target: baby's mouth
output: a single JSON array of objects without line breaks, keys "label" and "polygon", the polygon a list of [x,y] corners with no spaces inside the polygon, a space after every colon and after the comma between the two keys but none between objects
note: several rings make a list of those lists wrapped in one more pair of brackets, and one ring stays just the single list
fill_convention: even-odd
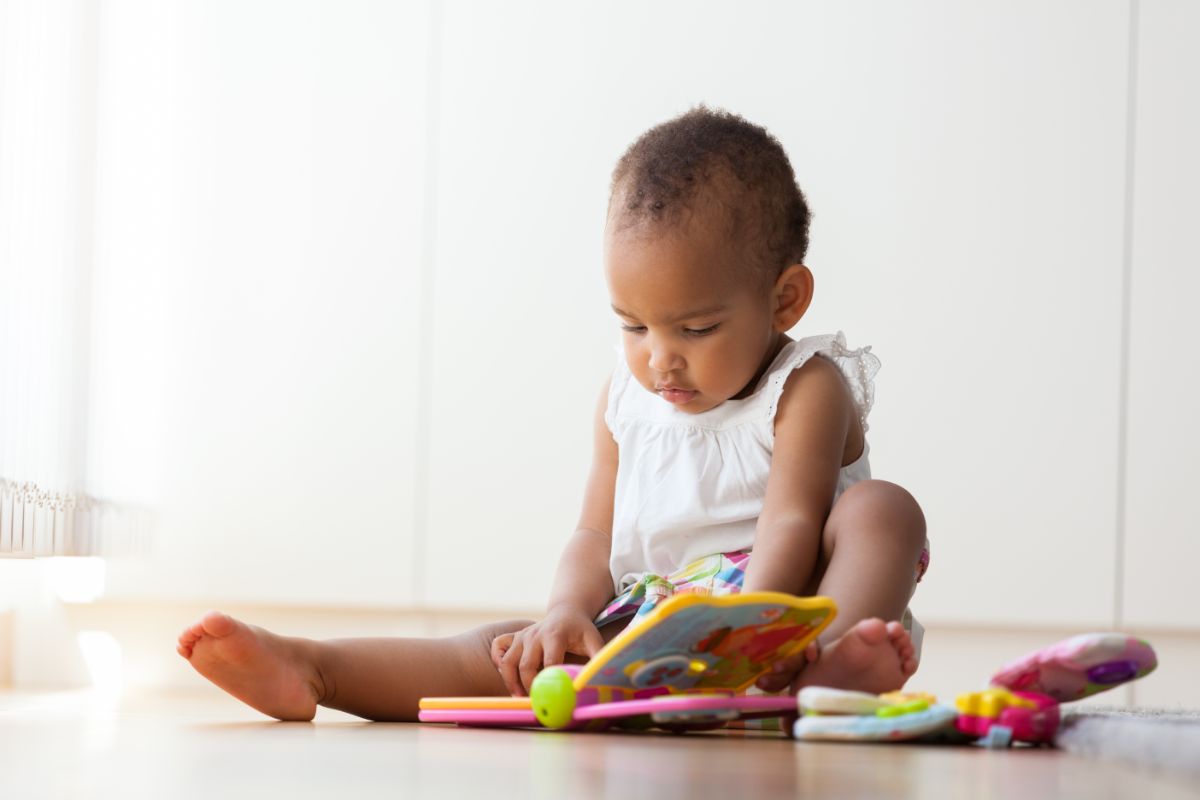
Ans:
[{"label": "baby's mouth", "polygon": [[693,390],[684,389],[677,387],[668,385],[655,388],[657,392],[665,401],[678,405],[685,404],[693,399],[699,393]]}]

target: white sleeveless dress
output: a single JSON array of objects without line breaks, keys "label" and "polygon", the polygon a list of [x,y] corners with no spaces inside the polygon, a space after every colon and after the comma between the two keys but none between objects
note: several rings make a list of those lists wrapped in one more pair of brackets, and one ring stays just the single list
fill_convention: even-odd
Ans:
[{"label": "white sleeveless dress", "polygon": [[[757,521],[763,507],[774,442],[774,417],[788,375],[816,355],[834,363],[844,375],[859,413],[864,433],[874,396],[874,377],[880,364],[868,347],[850,351],[842,332],[790,341],[778,354],[749,397],[729,400],[702,414],[686,414],[643,388],[631,374],[622,354],[612,377],[605,420],[619,448],[610,567],[616,595],[649,574],[666,575],[700,558],[714,554],[749,550],[753,545]],[[871,477],[866,444],[859,459],[841,469],[835,498],[856,482]]]}]

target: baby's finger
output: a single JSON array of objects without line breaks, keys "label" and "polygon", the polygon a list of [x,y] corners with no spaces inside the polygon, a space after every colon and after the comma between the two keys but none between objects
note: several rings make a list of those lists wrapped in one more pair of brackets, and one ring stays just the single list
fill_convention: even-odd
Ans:
[{"label": "baby's finger", "polygon": [[528,641],[519,662],[519,674],[523,690],[521,694],[527,694],[535,677],[541,669],[542,661],[542,644],[540,640]]},{"label": "baby's finger", "polygon": [[583,645],[586,655],[590,658],[596,654],[604,645],[603,637],[599,632],[595,625],[590,625],[583,631]]},{"label": "baby's finger", "polygon": [[519,669],[519,665],[523,647],[523,643],[520,636],[516,636],[510,646],[501,659],[498,669],[507,689],[512,696],[522,696]]},{"label": "baby's finger", "polygon": [[493,639],[490,651],[491,658],[495,666],[499,669],[501,665],[501,660],[511,645],[514,637],[514,633],[506,633],[498,636]]},{"label": "baby's finger", "polygon": [[793,673],[807,665],[809,662],[809,654],[807,648],[806,650],[789,656],[776,662],[772,667],[771,674],[782,674]]},{"label": "baby's finger", "polygon": [[807,653],[803,652],[788,657],[777,662],[773,665],[771,670],[759,678],[756,684],[759,688],[770,692],[782,690],[790,684],[797,674],[808,662]]},{"label": "baby's finger", "polygon": [[792,679],[792,674],[777,674],[769,673],[760,677],[756,682],[756,687],[766,692],[771,693],[781,691],[789,685]]},{"label": "baby's finger", "polygon": [[563,641],[558,635],[552,634],[548,634],[542,639],[543,651],[543,664],[547,667],[560,664],[564,662],[565,649]]}]

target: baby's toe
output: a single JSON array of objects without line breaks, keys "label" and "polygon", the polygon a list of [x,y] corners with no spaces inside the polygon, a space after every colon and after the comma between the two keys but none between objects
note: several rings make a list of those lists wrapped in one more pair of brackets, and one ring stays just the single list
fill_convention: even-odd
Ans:
[{"label": "baby's toe", "polygon": [[874,646],[883,643],[888,637],[888,630],[883,621],[877,618],[870,618],[861,621],[856,624],[852,630],[855,635],[866,644]]},{"label": "baby's toe", "polygon": [[199,621],[195,627],[199,628],[201,636],[205,634],[220,637],[228,636],[236,630],[237,624],[231,617],[218,611],[210,611]]}]

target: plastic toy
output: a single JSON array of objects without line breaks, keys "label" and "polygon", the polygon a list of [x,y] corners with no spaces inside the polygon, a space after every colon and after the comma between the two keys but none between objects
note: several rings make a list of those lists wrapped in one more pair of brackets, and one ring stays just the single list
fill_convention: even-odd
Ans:
[{"label": "plastic toy", "polygon": [[800,692],[797,699],[801,713],[807,714],[840,715],[874,715],[876,711],[889,705],[888,699],[882,696],[863,692],[837,689],[825,687],[805,687]]},{"label": "plastic toy", "polygon": [[806,687],[799,692],[798,701],[802,716],[794,725],[793,733],[796,739],[805,740],[880,742],[885,741],[903,741],[922,738],[948,730],[959,716],[955,709],[936,703],[936,698],[926,694],[891,693],[882,695],[817,687]]},{"label": "plastic toy", "polygon": [[1085,697],[1147,675],[1157,664],[1153,649],[1145,641],[1115,633],[1094,633],[1073,637],[1029,654],[1000,670],[993,678],[990,689],[958,695],[954,708],[936,704],[936,697],[899,692],[880,696],[821,688],[805,688],[798,695],[802,716],[794,725],[795,738],[807,740],[891,741],[912,740],[961,742],[972,741],[987,748],[1005,748],[1014,743],[1052,744],[1061,720],[1060,703]]},{"label": "plastic toy", "polygon": [[1060,722],[1059,704],[1055,699],[1045,694],[1034,692],[1011,692],[999,686],[987,690],[960,695],[955,701],[959,713],[954,725],[957,730],[971,737],[988,737],[989,746],[1004,746],[1013,741],[1035,744],[1052,743]]},{"label": "plastic toy", "polygon": [[1149,674],[1157,665],[1155,653],[1147,643],[1134,637],[1116,633],[1091,633],[1072,637],[1032,653],[1005,666],[992,677],[991,684],[1015,691],[1038,692],[1061,702],[1080,699]]},{"label": "plastic toy", "polygon": [[676,731],[717,727],[730,720],[796,714],[796,698],[790,695],[741,695],[776,662],[803,650],[835,617],[836,605],[825,597],[799,598],[781,593],[759,592],[720,596],[681,594],[668,599],[640,623],[613,639],[584,666],[551,667],[542,671],[532,684],[529,698],[425,698],[420,701],[419,720],[430,722],[454,722],[462,725],[601,729],[617,722],[640,727],[655,726]]}]

